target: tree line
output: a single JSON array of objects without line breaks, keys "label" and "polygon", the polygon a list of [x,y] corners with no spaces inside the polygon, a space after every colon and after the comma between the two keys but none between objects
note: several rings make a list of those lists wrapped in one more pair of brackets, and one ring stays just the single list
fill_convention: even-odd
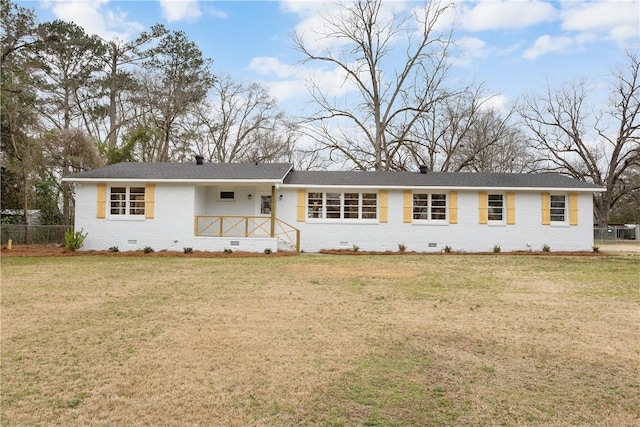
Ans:
[{"label": "tree line", "polygon": [[611,70],[609,103],[594,106],[590,83],[578,78],[540,94],[525,94],[506,112],[493,109],[481,83],[460,81],[450,76],[456,46],[454,30],[440,24],[454,6],[433,1],[407,12],[390,11],[383,0],[354,0],[333,5],[322,16],[323,23],[312,34],[296,33],[292,42],[305,63],[317,63],[337,69],[348,95],[335,95],[335,90],[310,79],[309,90],[316,110],[303,117],[291,117],[281,110],[276,99],[261,84],[235,81],[232,76],[212,73],[212,62],[186,34],[157,24],[131,41],[103,40],[72,23],[61,21],[38,23],[34,12],[7,0],[0,0],[1,40],[1,127],[2,209],[40,209],[43,223],[72,223],[73,191],[60,179],[72,173],[122,161],[161,162],[191,161],[195,153],[212,162],[293,162],[298,169],[321,169],[329,166],[355,170],[415,170],[423,164],[431,171],[515,172],[554,171],[607,188],[593,197],[596,223],[640,222],[640,58],[628,51],[625,63]]}]

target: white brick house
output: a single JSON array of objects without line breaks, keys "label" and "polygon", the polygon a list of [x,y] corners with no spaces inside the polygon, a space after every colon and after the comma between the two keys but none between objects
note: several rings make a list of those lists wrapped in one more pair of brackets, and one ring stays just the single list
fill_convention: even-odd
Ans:
[{"label": "white brick house", "polygon": [[603,190],[595,185],[554,174],[293,171],[291,164],[121,163],[69,176],[66,180],[74,183],[76,196],[75,227],[88,233],[83,250],[102,250],[115,246],[121,250],[137,250],[148,246],[156,250],[182,251],[185,247],[207,251],[236,250],[262,252],[266,249],[316,252],[325,249],[351,249],[356,246],[365,251],[397,251],[400,245],[417,252],[441,251],[448,245],[453,251],[486,252],[499,245],[502,251],[530,250],[539,251],[546,245],[553,251],[578,251],[591,250],[593,243],[592,193]]}]

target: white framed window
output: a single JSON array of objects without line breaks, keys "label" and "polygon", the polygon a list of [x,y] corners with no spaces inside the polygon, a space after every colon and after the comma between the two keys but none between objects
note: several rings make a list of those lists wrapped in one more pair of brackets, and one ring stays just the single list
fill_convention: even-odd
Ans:
[{"label": "white framed window", "polygon": [[373,220],[377,219],[378,213],[378,193],[342,192],[309,192],[307,195],[307,217],[311,219],[346,220]]},{"label": "white framed window", "polygon": [[110,187],[109,208],[110,215],[117,216],[145,216],[145,187]]},{"label": "white framed window", "polygon": [[444,222],[447,218],[447,195],[440,193],[414,193],[412,210],[413,214],[413,220],[422,221]]},{"label": "white framed window", "polygon": [[550,219],[551,223],[566,223],[567,217],[567,199],[565,195],[552,194],[550,197]]},{"label": "white framed window", "polygon": [[487,206],[488,206],[487,214],[487,218],[488,222],[499,223],[504,222],[505,216],[505,199],[503,194],[488,194],[487,198],[488,198]]},{"label": "white framed window", "polygon": [[235,192],[233,191],[220,191],[219,194],[219,200],[222,201],[235,201]]}]

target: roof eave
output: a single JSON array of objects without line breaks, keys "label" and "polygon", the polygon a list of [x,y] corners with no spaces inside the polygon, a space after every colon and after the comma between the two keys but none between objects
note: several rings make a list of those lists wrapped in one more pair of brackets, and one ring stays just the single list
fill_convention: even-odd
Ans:
[{"label": "roof eave", "polygon": [[180,184],[226,184],[230,183],[243,184],[282,184],[284,178],[274,179],[198,179],[166,179],[144,178],[108,178],[104,177],[100,178],[71,178],[67,177],[62,179],[63,182],[88,183],[102,183],[106,182],[113,183],[157,183]]},{"label": "roof eave", "polygon": [[330,188],[369,189],[409,190],[437,190],[477,191],[484,189],[490,189],[496,191],[555,191],[578,192],[604,192],[607,188],[601,187],[590,188],[568,187],[504,187],[482,186],[450,186],[426,185],[422,186],[412,185],[403,186],[395,185],[391,186],[383,185],[359,185],[337,184],[328,184],[324,185],[318,184],[294,184],[290,183],[281,185],[281,188],[306,188],[315,189]]}]

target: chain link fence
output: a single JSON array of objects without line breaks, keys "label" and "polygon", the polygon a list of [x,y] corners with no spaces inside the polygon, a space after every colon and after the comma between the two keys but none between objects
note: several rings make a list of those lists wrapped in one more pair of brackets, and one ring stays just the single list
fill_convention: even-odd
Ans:
[{"label": "chain link fence", "polygon": [[600,228],[595,226],[594,231],[594,240],[599,241],[606,241],[611,242],[635,240],[640,239],[640,225],[631,225],[627,226],[613,226]]},{"label": "chain link fence", "polygon": [[13,244],[65,244],[65,233],[72,226],[66,225],[28,225],[28,226],[17,224],[0,224],[0,241],[2,245],[6,244],[10,238]]}]

